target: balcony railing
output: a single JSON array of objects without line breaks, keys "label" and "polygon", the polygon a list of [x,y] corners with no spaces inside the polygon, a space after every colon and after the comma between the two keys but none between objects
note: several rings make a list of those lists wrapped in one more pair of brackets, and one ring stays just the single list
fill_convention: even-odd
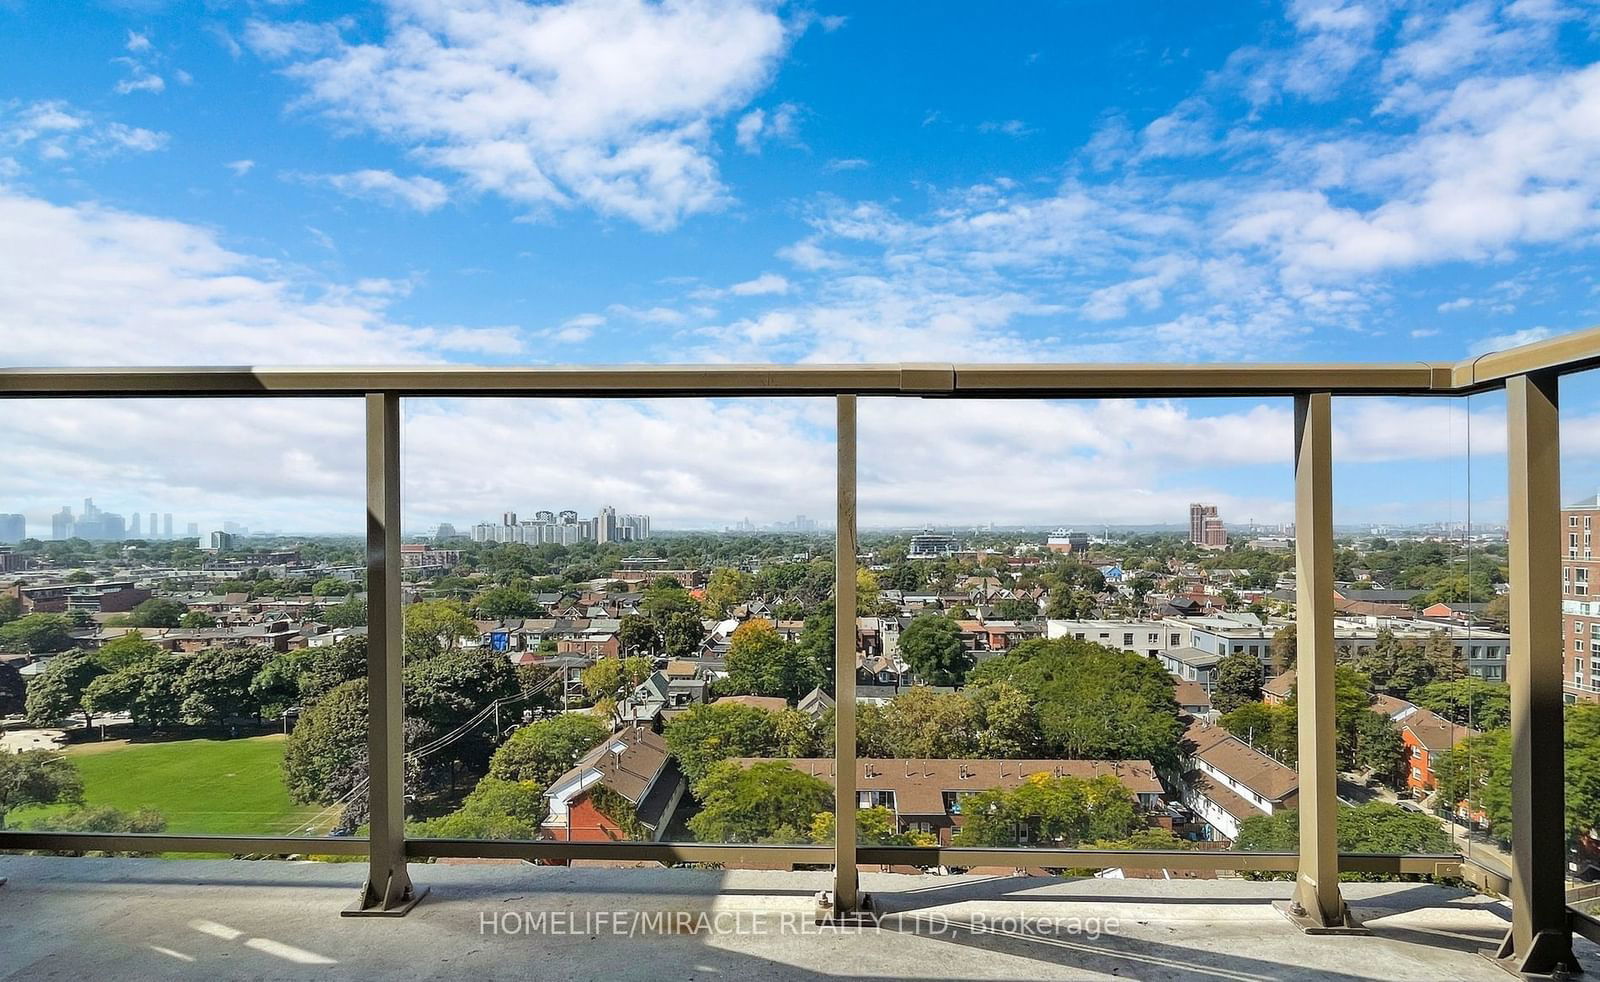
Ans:
[{"label": "balcony railing", "polygon": [[[367,839],[0,832],[0,849],[365,854],[369,876],[353,913],[402,915],[420,896],[406,869],[408,859],[451,857],[834,865],[833,913],[843,916],[858,909],[857,864],[1107,867],[1143,863],[1173,869],[1297,872],[1290,914],[1309,930],[1336,930],[1350,922],[1338,885],[1338,872],[1458,874],[1508,894],[1514,919],[1502,952],[1524,971],[1544,972],[1571,960],[1571,924],[1565,902],[1564,766],[1561,728],[1562,692],[1558,377],[1600,365],[1600,329],[1455,362],[1267,365],[1093,364],[1051,365],[941,364],[567,367],[181,368],[0,368],[0,399],[178,397],[362,397],[366,406],[370,835]],[[1291,397],[1295,406],[1296,579],[1298,592],[1300,831],[1299,852],[1125,852],[856,845],[855,638],[856,499],[856,413],[858,396],[942,398]],[[837,403],[836,590],[836,832],[833,846],[764,846],[653,842],[594,843],[407,839],[404,829],[401,582],[400,399],[402,397],[833,397]],[[1331,399],[1343,395],[1461,397],[1499,388],[1507,397],[1511,623],[1513,866],[1508,880],[1458,855],[1339,855],[1335,840],[1334,680]]]}]

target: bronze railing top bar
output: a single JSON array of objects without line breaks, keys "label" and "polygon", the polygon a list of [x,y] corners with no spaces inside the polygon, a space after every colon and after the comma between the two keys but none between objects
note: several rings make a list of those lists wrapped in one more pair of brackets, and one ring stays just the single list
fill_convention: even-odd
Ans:
[{"label": "bronze railing top bar", "polygon": [[1455,362],[1257,364],[1179,363],[974,364],[954,363],[537,366],[396,365],[333,367],[121,367],[0,368],[0,398],[235,396],[352,396],[371,393],[423,396],[748,397],[756,396],[907,395],[982,398],[1263,396],[1322,391],[1348,395],[1461,395],[1497,387],[1510,377],[1533,372],[1565,373],[1600,366],[1600,327]]},{"label": "bronze railing top bar", "polygon": [[991,398],[1275,395],[1327,390],[1348,394],[1426,395],[1448,393],[1454,365],[1420,363],[1368,364],[907,364],[843,365],[664,365],[499,367],[491,366],[0,368],[0,398],[184,397],[189,396],[355,396],[370,393],[392,393],[404,396],[760,397],[856,395],[905,395]]},{"label": "bronze railing top bar", "polygon": [[1452,386],[1458,392],[1481,391],[1495,386],[1513,376],[1545,371],[1566,374],[1600,366],[1600,328],[1590,328],[1500,351],[1490,352],[1458,362],[1454,368]]}]

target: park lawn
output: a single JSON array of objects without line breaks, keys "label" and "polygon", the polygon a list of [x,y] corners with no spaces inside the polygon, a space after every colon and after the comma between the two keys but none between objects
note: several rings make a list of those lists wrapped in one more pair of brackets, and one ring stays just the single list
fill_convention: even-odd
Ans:
[{"label": "park lawn", "polygon": [[[299,833],[323,809],[294,803],[284,785],[281,768],[285,740],[281,734],[225,740],[199,739],[109,747],[91,743],[67,749],[67,754],[79,768],[84,784],[86,806],[112,806],[127,812],[149,807],[164,815],[168,833],[231,835],[286,835]],[[67,809],[59,806],[18,809],[7,816],[7,824],[14,828]],[[326,832],[339,816],[333,811],[318,823],[318,832]]]}]

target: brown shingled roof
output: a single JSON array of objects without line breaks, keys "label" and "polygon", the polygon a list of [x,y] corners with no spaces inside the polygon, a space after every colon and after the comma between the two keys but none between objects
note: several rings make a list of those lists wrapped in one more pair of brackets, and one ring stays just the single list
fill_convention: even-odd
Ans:
[{"label": "brown shingled roof", "polygon": [[1429,751],[1434,753],[1448,750],[1466,738],[1479,735],[1479,731],[1463,725],[1453,723],[1447,719],[1429,710],[1418,707],[1415,711],[1396,721],[1397,725],[1412,732],[1417,741]]},{"label": "brown shingled roof", "polygon": [[1186,733],[1184,738],[1196,747],[1191,756],[1204,762],[1270,801],[1280,802],[1297,791],[1299,778],[1295,771],[1258,752],[1220,726],[1195,722]]},{"label": "brown shingled roof", "polygon": [[[551,787],[559,787],[576,774],[593,768],[601,773],[601,782],[636,805],[668,761],[669,753],[665,738],[645,727],[628,727],[608,737],[581,757],[570,770],[552,782]],[[613,753],[613,747],[622,747],[621,753]]]}]

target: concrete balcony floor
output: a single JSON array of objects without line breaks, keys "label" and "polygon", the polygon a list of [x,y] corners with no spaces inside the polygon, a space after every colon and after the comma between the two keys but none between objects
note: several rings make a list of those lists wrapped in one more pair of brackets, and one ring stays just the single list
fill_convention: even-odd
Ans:
[{"label": "concrete balcony floor", "polygon": [[[1468,979],[1503,980],[1510,977],[1477,953],[1501,938],[1509,915],[1504,903],[1463,891],[1413,884],[1346,884],[1346,896],[1374,933],[1368,937],[1304,937],[1291,927],[1268,903],[1288,895],[1289,883],[862,874],[887,919],[879,929],[820,932],[811,923],[813,893],[829,884],[828,873],[536,867],[518,864],[412,866],[412,875],[433,892],[404,919],[341,919],[365,872],[364,864],[337,864],[0,856],[0,972],[2,979],[452,979],[745,980],[757,978],[1072,979]],[[1579,959],[1592,970],[1600,966],[1596,947],[1579,940]]]}]

